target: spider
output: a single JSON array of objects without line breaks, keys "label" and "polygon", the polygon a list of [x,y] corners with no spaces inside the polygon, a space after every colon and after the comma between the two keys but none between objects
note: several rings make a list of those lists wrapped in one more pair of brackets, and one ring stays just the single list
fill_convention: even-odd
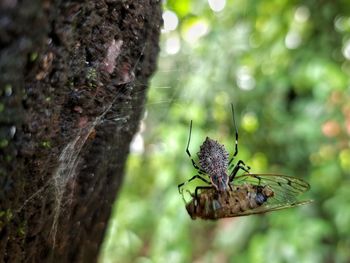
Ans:
[{"label": "spider", "polygon": [[[210,186],[200,186],[196,187],[195,192],[196,194],[201,189],[213,187],[219,192],[223,192],[228,190],[232,190],[231,183],[240,169],[248,173],[251,167],[247,166],[241,159],[235,165],[233,161],[238,153],[238,132],[235,120],[233,104],[231,104],[232,113],[235,130],[235,150],[230,159],[229,158],[229,154],[225,147],[217,142],[217,141],[207,137],[200,147],[200,151],[197,153],[199,160],[199,165],[194,161],[189,150],[192,130],[192,119],[190,122],[190,126],[189,137],[186,149],[186,152],[190,159],[194,168],[196,169],[198,173],[188,180],[178,185],[178,189],[181,195],[183,191],[182,187],[196,178],[201,180]],[[209,180],[203,177],[204,176],[209,177]]]}]

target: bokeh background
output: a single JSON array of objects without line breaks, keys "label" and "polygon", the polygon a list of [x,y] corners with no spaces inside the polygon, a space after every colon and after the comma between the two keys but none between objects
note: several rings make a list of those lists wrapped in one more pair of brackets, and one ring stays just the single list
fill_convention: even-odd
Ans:
[{"label": "bokeh background", "polygon": [[[152,80],[145,117],[131,147],[126,177],[109,225],[100,262],[255,262],[350,262],[350,96],[349,80],[350,70],[350,3],[345,1],[228,0],[173,0],[164,2],[164,25],[159,62],[159,70]],[[234,148],[234,130],[229,103],[234,104],[239,132],[239,158],[251,166],[251,171],[257,173],[273,172],[302,178],[311,183],[311,190],[301,199],[314,199],[312,204],[255,216],[226,219],[212,222],[190,219],[176,185],[194,176],[195,172],[185,152],[190,120],[194,120],[190,149],[194,157],[206,136],[219,140],[231,153]]]}]

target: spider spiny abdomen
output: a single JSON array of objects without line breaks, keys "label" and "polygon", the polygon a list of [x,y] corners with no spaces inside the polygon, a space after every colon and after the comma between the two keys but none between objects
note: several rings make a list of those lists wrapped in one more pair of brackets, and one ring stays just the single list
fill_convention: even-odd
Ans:
[{"label": "spider spiny abdomen", "polygon": [[206,137],[206,139],[200,147],[200,150],[197,155],[198,155],[199,159],[199,163],[202,169],[209,174],[209,175],[214,174],[219,171],[224,171],[226,172],[228,166],[228,162],[229,154],[224,147],[224,145],[220,145],[218,142],[213,140],[208,137]]},{"label": "spider spiny abdomen", "polygon": [[209,175],[211,180],[215,187],[219,190],[225,190],[228,185],[228,178],[227,173],[229,154],[226,150],[223,145],[219,144],[217,141],[213,140],[206,136],[206,139],[200,147],[200,151],[198,153],[200,167]]}]

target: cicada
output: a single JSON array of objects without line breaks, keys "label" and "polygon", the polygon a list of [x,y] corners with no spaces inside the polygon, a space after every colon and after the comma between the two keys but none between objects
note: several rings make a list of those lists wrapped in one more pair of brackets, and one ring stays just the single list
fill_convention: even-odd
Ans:
[{"label": "cicada", "polygon": [[270,174],[246,174],[236,177],[231,183],[231,188],[225,191],[218,191],[214,186],[201,186],[197,187],[194,193],[190,193],[192,199],[186,204],[186,208],[192,219],[200,218],[203,219],[212,219],[212,220],[229,217],[246,216],[246,215],[257,214],[298,206],[311,202],[310,200],[304,201],[299,201],[299,195],[309,190],[310,186],[307,182],[301,179],[284,175]]}]

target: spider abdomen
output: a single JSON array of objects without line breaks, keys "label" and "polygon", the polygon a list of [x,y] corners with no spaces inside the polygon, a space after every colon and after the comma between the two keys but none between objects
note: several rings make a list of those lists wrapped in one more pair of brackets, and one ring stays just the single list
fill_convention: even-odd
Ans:
[{"label": "spider abdomen", "polygon": [[206,139],[200,147],[200,151],[198,152],[199,162],[201,169],[205,171],[209,175],[212,182],[215,187],[219,190],[226,190],[228,186],[228,178],[227,173],[229,154],[226,150],[223,145],[219,144],[217,141],[213,140],[206,136]]}]

